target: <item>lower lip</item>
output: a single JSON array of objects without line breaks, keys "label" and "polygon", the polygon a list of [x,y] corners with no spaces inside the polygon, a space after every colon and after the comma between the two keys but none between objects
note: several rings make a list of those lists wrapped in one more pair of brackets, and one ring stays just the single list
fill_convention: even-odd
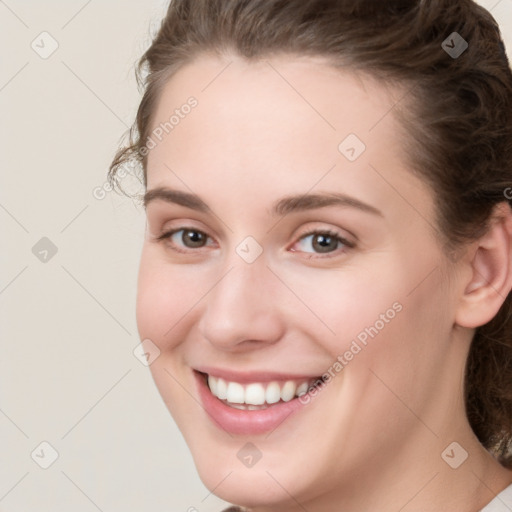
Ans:
[{"label": "lower lip", "polygon": [[208,386],[204,375],[194,371],[200,395],[204,408],[210,417],[213,423],[228,433],[240,435],[252,435],[272,432],[290,417],[293,413],[302,408],[305,404],[301,403],[297,397],[287,402],[280,402],[265,409],[257,410],[242,410],[233,408],[227,405],[212,394]]}]

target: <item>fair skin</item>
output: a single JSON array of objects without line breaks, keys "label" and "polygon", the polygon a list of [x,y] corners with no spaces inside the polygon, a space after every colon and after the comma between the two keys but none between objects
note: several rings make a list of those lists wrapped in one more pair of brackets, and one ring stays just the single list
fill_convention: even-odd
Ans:
[{"label": "fair skin", "polygon": [[[407,169],[402,144],[403,134],[390,108],[402,94],[346,71],[335,70],[320,59],[280,57],[249,63],[238,56],[202,56],[178,71],[165,86],[153,120],[154,128],[193,95],[199,103],[148,155],[147,191],[162,187],[198,195],[210,210],[202,211],[158,198],[147,203],[147,233],[142,253],[138,285],[137,320],[141,339],[151,339],[162,353],[149,367],[160,393],[189,446],[203,483],[219,497],[257,512],[398,511],[442,511],[477,512],[512,481],[512,473],[498,464],[476,439],[465,416],[462,387],[465,363],[474,329],[495,316],[512,286],[512,214],[505,202],[496,209],[496,220],[486,236],[471,244],[456,263],[443,254],[434,222],[433,193]],[[271,431],[251,434],[225,431],[205,409],[193,370],[206,367],[246,375],[320,376],[349,349],[352,341],[397,302],[403,307],[320,392]],[[284,196],[340,192],[380,210],[379,214],[344,204],[271,215],[271,207]],[[339,143],[352,132],[366,144],[366,150],[352,163],[338,149]],[[332,231],[356,246],[332,243],[328,252],[319,252],[318,237],[306,236],[311,231]],[[264,252],[249,264],[235,250],[248,235],[256,239]],[[441,455],[454,440],[470,455],[460,466],[453,470]],[[236,456],[248,441],[255,445],[263,457],[250,468]],[[192,245],[182,231],[160,242],[154,237],[181,228],[194,229],[194,240],[203,233],[204,246]]]}]

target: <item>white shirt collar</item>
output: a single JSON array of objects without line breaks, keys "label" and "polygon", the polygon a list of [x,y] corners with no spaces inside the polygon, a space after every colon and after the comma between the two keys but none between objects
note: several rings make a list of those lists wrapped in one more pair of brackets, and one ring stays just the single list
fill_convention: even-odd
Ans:
[{"label": "white shirt collar", "polygon": [[512,512],[512,484],[511,484],[501,492],[488,504],[479,512]]}]

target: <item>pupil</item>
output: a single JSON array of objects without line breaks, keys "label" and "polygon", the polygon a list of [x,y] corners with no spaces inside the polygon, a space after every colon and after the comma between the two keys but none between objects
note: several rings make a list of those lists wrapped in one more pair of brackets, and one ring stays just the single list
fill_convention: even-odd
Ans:
[{"label": "pupil", "polygon": [[337,241],[334,237],[322,235],[317,235],[314,240],[313,244],[315,248],[319,252],[328,252],[332,249],[336,249]]},{"label": "pupil", "polygon": [[183,234],[183,241],[185,245],[188,245],[194,247],[199,247],[203,245],[204,245],[204,238],[202,234],[198,232],[192,231],[185,231]]}]

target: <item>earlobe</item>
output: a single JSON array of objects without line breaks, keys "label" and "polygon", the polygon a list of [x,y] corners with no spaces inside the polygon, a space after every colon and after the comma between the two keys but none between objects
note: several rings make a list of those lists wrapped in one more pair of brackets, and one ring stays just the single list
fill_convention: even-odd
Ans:
[{"label": "earlobe", "polygon": [[486,324],[496,315],[512,288],[512,211],[508,202],[503,202],[496,205],[489,226],[489,230],[477,241],[473,259],[469,264],[471,268],[470,279],[465,285],[456,314],[455,323],[464,327],[475,328]]}]

